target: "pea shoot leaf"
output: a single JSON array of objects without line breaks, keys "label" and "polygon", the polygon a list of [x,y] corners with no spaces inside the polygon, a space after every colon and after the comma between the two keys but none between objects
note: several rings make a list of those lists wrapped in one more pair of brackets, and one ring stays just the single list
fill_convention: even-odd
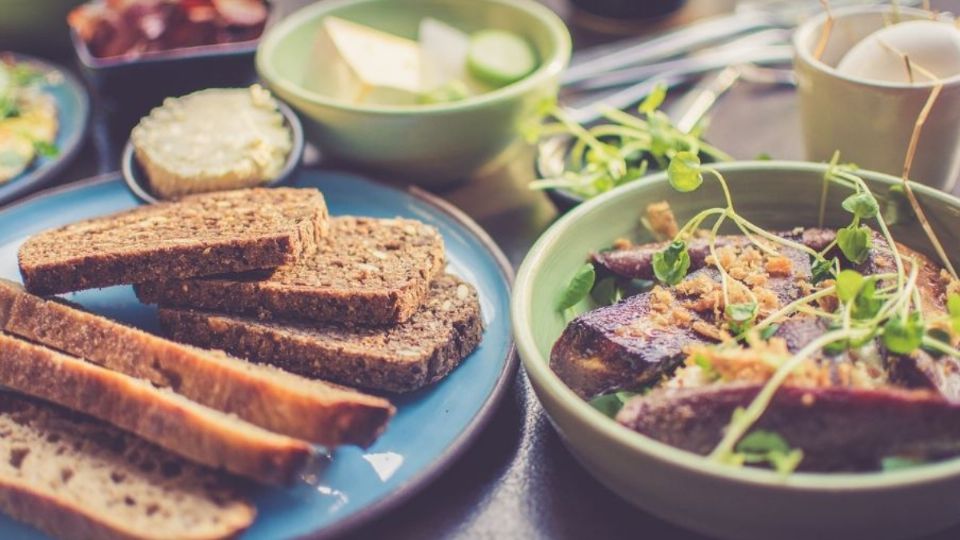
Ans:
[{"label": "pea shoot leaf", "polygon": [[54,144],[44,141],[35,140],[33,143],[34,148],[37,154],[43,157],[56,157],[59,153],[58,147]]},{"label": "pea shoot leaf", "polygon": [[773,323],[766,326],[761,330],[759,334],[761,339],[768,340],[775,335],[780,326],[779,324]]},{"label": "pea shoot leaf", "polygon": [[602,413],[611,418],[615,418],[617,414],[626,402],[639,393],[628,391],[619,391],[600,396],[590,401],[589,404]]},{"label": "pea shoot leaf", "polygon": [[878,313],[883,304],[883,300],[876,295],[876,280],[869,280],[864,282],[855,296],[851,314],[854,319],[860,320],[864,320],[872,318]]},{"label": "pea shoot leaf", "polygon": [[736,447],[736,452],[741,456],[744,463],[767,463],[775,470],[782,474],[789,474],[794,471],[804,457],[802,451],[798,449],[791,449],[789,445],[779,434],[764,430],[754,430],[740,440]]},{"label": "pea shoot leaf", "polygon": [[867,219],[875,217],[879,212],[879,206],[877,201],[870,192],[864,191],[852,195],[846,198],[842,203],[842,207],[856,216],[861,219]]},{"label": "pea shoot leaf", "polygon": [[909,354],[916,350],[921,344],[925,329],[922,321],[918,312],[914,312],[909,314],[906,318],[896,317],[890,318],[884,326],[883,335],[883,343],[892,353],[904,355]]},{"label": "pea shoot leaf", "polygon": [[639,105],[639,110],[641,113],[648,114],[652,113],[660,107],[666,98],[667,89],[666,85],[661,82],[655,85],[653,89]]},{"label": "pea shoot leaf", "polygon": [[679,192],[690,192],[696,190],[702,184],[703,180],[700,168],[701,163],[699,157],[694,153],[687,151],[682,151],[676,153],[669,165],[667,171],[668,179],[672,187]]},{"label": "pea shoot leaf", "polygon": [[654,272],[658,280],[668,285],[675,285],[681,281],[686,275],[691,263],[686,244],[683,241],[675,240],[668,245],[665,249],[653,255],[652,264]]},{"label": "pea shoot leaf", "polygon": [[811,266],[812,276],[811,281],[815,284],[826,279],[831,279],[835,278],[835,269],[837,266],[838,262],[836,257],[829,259],[825,259],[813,260]]},{"label": "pea shoot leaf", "polygon": [[837,231],[837,243],[845,257],[850,261],[854,263],[859,264],[865,261],[869,253],[872,243],[871,232],[869,228],[865,226],[859,226],[851,225]]},{"label": "pea shoot leaf", "polygon": [[588,295],[593,286],[596,276],[595,270],[592,264],[587,263],[582,266],[577,271],[562,294],[558,306],[558,311],[564,311],[572,307],[578,303]]},{"label": "pea shoot leaf", "polygon": [[836,277],[836,284],[837,296],[841,302],[846,303],[854,299],[862,286],[865,278],[857,271],[849,269],[845,269]]}]

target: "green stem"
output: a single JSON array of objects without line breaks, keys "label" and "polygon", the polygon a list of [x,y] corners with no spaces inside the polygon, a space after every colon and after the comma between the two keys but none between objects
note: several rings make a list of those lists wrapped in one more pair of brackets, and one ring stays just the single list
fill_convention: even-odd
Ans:
[{"label": "green stem", "polygon": [[710,454],[708,458],[714,461],[721,461],[733,451],[736,444],[756,422],[767,408],[775,393],[787,378],[804,360],[830,343],[859,336],[858,331],[836,330],[824,334],[804,347],[780,366],[773,374],[750,404],[728,425],[722,439]]}]

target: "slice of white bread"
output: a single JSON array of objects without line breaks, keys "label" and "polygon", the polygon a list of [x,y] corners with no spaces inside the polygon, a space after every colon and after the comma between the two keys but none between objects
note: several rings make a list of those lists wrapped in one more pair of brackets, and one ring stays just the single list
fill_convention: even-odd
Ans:
[{"label": "slice of white bread", "polygon": [[67,539],[159,539],[210,540],[234,537],[252,524],[256,510],[242,497],[243,487],[234,479],[186,461],[156,446],[101,422],[54,405],[4,391],[0,393],[0,511],[58,538]]},{"label": "slice of white bread", "polygon": [[195,403],[167,389],[158,389],[148,382],[119,373],[0,332],[0,384],[28,395],[47,400],[105,421],[196,462],[271,484],[284,484],[292,482],[313,453],[310,445],[302,441],[267,431],[235,417]]},{"label": "slice of white bread", "polygon": [[46,346],[172,390],[203,405],[232,414],[266,429],[330,447],[346,444],[368,446],[378,437],[395,410],[387,400],[364,394],[348,388],[288,373],[272,366],[253,364],[216,351],[204,350],[170,341],[54,300],[47,300],[28,293],[16,282],[0,279],[0,330]]}]

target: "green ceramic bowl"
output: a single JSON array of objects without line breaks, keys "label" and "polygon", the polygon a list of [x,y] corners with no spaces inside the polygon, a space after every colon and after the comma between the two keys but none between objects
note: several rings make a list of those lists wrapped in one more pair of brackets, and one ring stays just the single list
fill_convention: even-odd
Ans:
[{"label": "green ceramic bowl", "polygon": [[[908,538],[943,529],[960,521],[960,459],[894,472],[858,474],[794,474],[787,479],[767,470],[734,468],[710,462],[699,456],[667,446],[622,427],[578,398],[547,366],[551,346],[564,327],[565,320],[554,310],[559,294],[589,252],[610,245],[618,236],[649,240],[637,234],[638,217],[647,203],[668,200],[682,222],[704,208],[723,205],[719,184],[708,179],[696,193],[683,194],[673,191],[662,173],[585,202],[557,221],[536,243],[519,270],[513,291],[512,312],[515,337],[525,369],[540,401],[569,449],[596,478],[629,502],[668,521],[709,535],[727,538]],[[716,166],[728,180],[738,211],[763,226],[777,229],[816,225],[818,200],[824,164],[767,161],[720,164]],[[957,258],[956,246],[960,243],[960,199],[917,185],[914,189],[948,251]],[[894,226],[892,232],[898,240],[925,251],[928,244],[918,226]],[[841,188],[833,186],[828,206],[828,226],[842,226],[850,217],[840,208]],[[882,203],[895,178],[866,171],[862,175]]]},{"label": "green ceramic bowl", "polygon": [[[260,76],[273,92],[291,105],[302,115],[306,136],[325,153],[387,175],[423,185],[437,186],[462,180],[492,161],[517,139],[519,126],[536,113],[536,106],[544,99],[556,95],[559,75],[570,59],[570,35],[560,18],[547,8],[531,0],[333,0],[315,3],[289,16],[264,34],[255,61]],[[491,92],[454,103],[424,106],[353,105],[304,88],[306,76],[315,77],[325,66],[323,59],[311,56],[322,19],[330,14],[409,38],[415,38],[420,21],[429,15],[469,32],[487,28],[505,29],[525,37],[537,50],[541,66],[523,80]]]}]

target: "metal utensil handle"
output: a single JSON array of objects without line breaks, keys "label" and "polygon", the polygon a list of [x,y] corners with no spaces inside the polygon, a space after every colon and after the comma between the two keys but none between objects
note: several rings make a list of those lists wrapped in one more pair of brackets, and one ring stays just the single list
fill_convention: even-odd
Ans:
[{"label": "metal utensil handle", "polygon": [[690,25],[655,38],[636,41],[626,45],[623,41],[608,45],[598,46],[574,55],[570,65],[560,81],[564,85],[571,84],[604,73],[632,65],[652,62],[683,54],[704,46],[731,38],[742,33],[760,28],[775,26],[774,19],[761,13],[753,13],[718,17]]}]

